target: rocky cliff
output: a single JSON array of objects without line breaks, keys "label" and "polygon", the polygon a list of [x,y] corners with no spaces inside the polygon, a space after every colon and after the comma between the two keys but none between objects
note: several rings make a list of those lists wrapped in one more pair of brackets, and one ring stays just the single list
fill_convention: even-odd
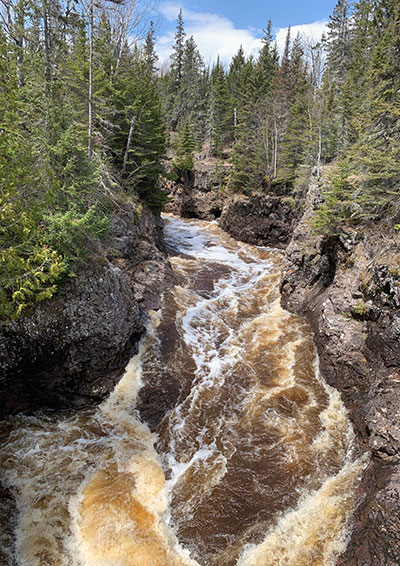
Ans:
[{"label": "rocky cliff", "polygon": [[342,566],[394,566],[400,564],[400,434],[399,426],[400,388],[400,242],[390,227],[381,226],[373,230],[349,230],[340,236],[318,236],[313,233],[310,222],[319,199],[320,189],[316,180],[312,179],[307,198],[305,212],[295,231],[291,242],[287,248],[281,286],[283,307],[305,316],[313,328],[321,362],[321,370],[326,380],[341,392],[357,434],[360,451],[369,450],[371,459],[360,486],[358,496],[359,502],[353,522],[353,532],[347,550],[337,563]]},{"label": "rocky cliff", "polygon": [[167,182],[165,188],[170,200],[164,209],[169,212],[185,218],[196,218],[206,220],[213,220],[221,216],[224,200],[224,191],[232,165],[228,163],[219,163],[216,159],[211,159],[207,161],[196,161],[193,177],[190,183],[186,184],[175,182]]},{"label": "rocky cliff", "polygon": [[255,193],[251,195],[233,195],[225,200],[219,222],[219,226],[233,237],[244,242],[256,245],[265,245],[280,248],[284,248],[289,242],[295,226],[298,210],[296,202],[292,199],[284,197],[259,193]]},{"label": "rocky cliff", "polygon": [[215,159],[195,162],[193,181],[186,185],[178,183],[168,183],[166,189],[169,195],[170,201],[166,207],[166,211],[176,214],[184,218],[194,218],[206,220],[217,220],[221,228],[235,238],[246,243],[284,248],[289,242],[295,227],[301,215],[309,172],[306,167],[297,180],[295,187],[280,183],[270,187],[265,192],[255,192],[247,195],[241,194],[233,194],[228,190],[229,182],[229,174],[233,166],[228,162],[221,162]]},{"label": "rocky cliff", "polygon": [[234,237],[246,242],[286,248],[281,284],[282,304],[286,309],[306,317],[313,329],[319,354],[322,373],[327,382],[339,390],[348,409],[357,436],[359,452],[370,453],[370,461],[359,488],[357,509],[353,520],[351,537],[347,550],[339,560],[338,566],[394,566],[400,564],[400,430],[399,426],[400,406],[400,241],[391,226],[377,225],[375,229],[347,230],[341,236],[315,235],[311,225],[311,219],[320,200],[320,187],[315,176],[307,189],[303,178],[295,190],[293,199],[273,191],[248,195],[228,195],[212,182],[213,168],[210,164],[207,172],[202,174],[202,187],[178,187],[170,205],[172,211],[187,217],[214,219],[217,201],[219,225]]},{"label": "rocky cliff", "polygon": [[31,312],[14,321],[0,324],[0,417],[23,410],[30,411],[38,407],[57,408],[84,406],[102,399],[113,387],[121,375],[127,362],[133,353],[144,330],[147,309],[157,307],[160,293],[168,282],[171,272],[162,242],[162,224],[160,218],[140,206],[137,213],[131,205],[124,205],[113,218],[107,240],[78,271],[76,276],[65,282],[53,299],[40,304]]}]

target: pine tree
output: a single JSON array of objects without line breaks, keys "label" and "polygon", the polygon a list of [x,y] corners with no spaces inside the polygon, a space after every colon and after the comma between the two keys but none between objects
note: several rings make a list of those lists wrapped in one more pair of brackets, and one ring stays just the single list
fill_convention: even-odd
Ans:
[{"label": "pine tree", "polygon": [[351,117],[349,111],[349,93],[348,72],[351,65],[352,55],[352,43],[353,35],[350,5],[348,0],[338,0],[334,9],[328,25],[327,46],[327,61],[324,82],[325,97],[327,101],[328,122],[325,126],[326,138],[326,153],[329,158],[340,156],[352,141]]},{"label": "pine tree", "polygon": [[400,202],[399,186],[400,180],[400,57],[400,6],[395,0],[387,0],[376,5],[373,15],[372,30],[376,37],[370,55],[370,61],[367,77],[367,92],[363,106],[356,119],[359,138],[352,151],[355,166],[360,167],[370,198],[369,210],[371,215],[379,214],[388,208],[398,214]]},{"label": "pine tree", "polygon": [[175,100],[175,110],[176,122],[178,130],[182,124],[189,124],[198,146],[204,138],[205,131],[206,102],[203,95],[204,65],[203,60],[192,35],[187,39],[185,43],[182,64],[182,73],[180,87]]},{"label": "pine tree", "polygon": [[267,29],[262,40],[263,44],[258,57],[256,68],[257,79],[260,83],[258,88],[260,98],[268,96],[270,94],[273,87],[276,74],[278,69],[279,57],[276,43],[273,42],[272,27],[272,23],[270,19],[267,25]]},{"label": "pine tree", "polygon": [[66,269],[66,265],[62,257],[57,251],[46,245],[43,230],[43,222],[47,206],[52,202],[55,183],[45,162],[38,158],[40,148],[28,134],[24,118],[25,103],[20,94],[20,69],[17,61],[11,63],[9,50],[5,34],[0,29],[0,263],[2,267],[0,271],[0,318],[19,314],[25,308],[35,302],[51,297],[57,290],[56,284]]},{"label": "pine tree", "polygon": [[180,127],[177,143],[176,152],[176,158],[173,164],[175,172],[180,180],[186,185],[190,185],[193,178],[194,164],[194,153],[196,146],[196,142],[191,130],[190,125],[187,123]]},{"label": "pine tree", "polygon": [[156,65],[158,57],[155,51],[155,35],[154,24],[151,20],[149,29],[146,38],[144,48],[144,57],[147,65],[148,65],[150,72],[154,74],[156,71]]},{"label": "pine tree", "polygon": [[224,69],[218,56],[217,61],[212,70],[210,77],[210,98],[209,121],[210,151],[214,156],[220,156],[227,140],[227,136],[230,129],[230,110],[227,104],[228,94],[227,79],[225,75]]},{"label": "pine tree", "polygon": [[121,67],[116,85],[116,97],[114,106],[118,114],[118,126],[113,142],[116,166],[122,170],[125,180],[126,191],[134,191],[143,196],[150,205],[157,207],[162,205],[164,198],[159,186],[160,175],[163,171],[162,159],[165,152],[165,125],[162,117],[161,102],[154,67],[149,66],[149,60],[153,60],[155,53],[149,53],[148,42],[143,51],[137,50],[132,54],[127,50],[121,60]]},{"label": "pine tree", "polygon": [[176,129],[180,119],[179,110],[176,106],[177,101],[182,84],[183,63],[185,48],[185,39],[186,35],[184,29],[184,25],[182,12],[182,8],[178,14],[175,38],[171,58],[171,67],[168,75],[167,88],[166,114],[173,129]]},{"label": "pine tree", "polygon": [[227,77],[229,96],[227,105],[229,109],[230,121],[232,128],[232,136],[235,140],[238,122],[241,120],[244,98],[244,94],[246,90],[247,79],[250,67],[245,58],[243,48],[241,45],[239,49],[232,59]]},{"label": "pine tree", "polygon": [[299,35],[295,40],[291,51],[290,68],[291,79],[293,86],[293,91],[289,93],[293,100],[290,106],[287,126],[282,138],[282,148],[280,157],[281,173],[285,179],[287,177],[291,178],[295,176],[297,167],[306,161],[307,150],[310,142],[310,137],[309,106],[312,95],[312,85],[304,61],[304,52]]},{"label": "pine tree", "polygon": [[243,80],[243,87],[239,103],[238,120],[235,133],[236,140],[233,149],[233,153],[232,157],[234,168],[231,174],[230,184],[234,191],[249,193],[260,188],[264,175],[264,170],[262,144],[261,136],[262,136],[257,108],[257,97],[255,75],[255,68],[256,64],[253,58],[249,58],[243,67],[241,72],[241,76]]}]

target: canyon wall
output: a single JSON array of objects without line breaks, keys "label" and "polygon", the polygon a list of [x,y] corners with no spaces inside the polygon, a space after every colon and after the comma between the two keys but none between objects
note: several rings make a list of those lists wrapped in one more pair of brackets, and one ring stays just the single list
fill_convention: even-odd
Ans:
[{"label": "canyon wall", "polygon": [[124,205],[113,218],[107,239],[93,252],[84,265],[77,270],[77,275],[64,282],[53,299],[38,304],[35,309],[26,310],[19,319],[0,324],[0,417],[21,411],[30,411],[40,407],[59,409],[84,406],[101,400],[114,386],[123,373],[126,364],[134,352],[145,327],[147,309],[157,307],[160,294],[171,276],[168,260],[163,247],[161,218],[140,205],[138,214],[131,205]]},{"label": "canyon wall", "polygon": [[322,374],[328,383],[340,391],[356,432],[359,454],[367,452],[372,456],[359,488],[357,509],[353,521],[351,538],[345,553],[338,562],[338,566],[394,566],[400,564],[400,431],[398,424],[400,412],[400,241],[392,226],[381,224],[373,228],[347,229],[340,235],[317,235],[312,226],[312,217],[321,199],[322,180],[313,175],[309,183],[304,174],[290,197],[282,190],[244,195],[230,195],[213,182],[213,168],[208,166],[208,184],[202,173],[202,187],[180,187],[175,193],[170,205],[171,211],[189,217],[215,219],[213,212],[217,201],[219,226],[237,239],[253,244],[285,248],[285,256],[281,282],[282,304],[287,310],[306,317],[313,330]]}]

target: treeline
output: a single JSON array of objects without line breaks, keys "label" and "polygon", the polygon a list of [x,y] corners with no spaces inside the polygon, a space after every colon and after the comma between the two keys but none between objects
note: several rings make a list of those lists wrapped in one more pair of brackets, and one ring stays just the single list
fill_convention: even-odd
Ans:
[{"label": "treeline", "polygon": [[337,234],[347,223],[364,223],[386,218],[394,225],[399,224],[400,138],[400,5],[397,0],[338,0],[330,20],[325,38],[315,45],[288,32],[284,52],[280,57],[268,22],[258,57],[246,57],[241,47],[227,68],[218,59],[210,69],[206,67],[193,38],[186,36],[181,12],[178,19],[169,72],[159,74],[153,26],[147,26],[152,6],[143,0],[0,0],[0,317],[13,316],[37,301],[53,296],[61,279],[73,273],[74,267],[96,247],[96,243],[107,231],[111,214],[120,201],[140,197],[159,210],[166,199],[159,185],[168,142],[173,148],[173,173],[188,181],[194,168],[194,153],[232,159],[234,165],[228,187],[231,191],[284,190],[289,194],[300,165],[320,166],[334,161],[336,172],[327,186],[322,187],[321,204],[315,218],[316,229]]},{"label": "treeline", "polygon": [[323,192],[324,200],[320,207],[315,222],[317,228],[325,231],[338,232],[343,224],[366,222],[388,216],[394,223],[399,213],[400,137],[400,5],[398,0],[360,0],[355,3],[345,0],[338,0],[329,22],[326,35],[317,44],[300,37],[292,38],[289,28],[283,55],[279,57],[269,22],[264,35],[262,48],[257,57],[246,57],[241,47],[226,70],[218,59],[211,69],[206,68],[192,37],[186,38],[181,13],[179,14],[170,70],[161,80],[165,116],[180,156],[177,165],[178,171],[192,165],[191,155],[194,147],[216,157],[221,156],[228,146],[232,147],[234,169],[230,179],[230,189],[238,191],[268,190],[277,186],[290,186],[300,165],[306,164],[320,168],[323,163],[337,162],[336,173]]},{"label": "treeline", "polygon": [[55,294],[60,279],[73,274],[74,267],[94,250],[98,239],[107,231],[111,211],[125,199],[140,195],[152,206],[160,207],[164,197],[158,186],[166,143],[157,78],[153,27],[149,29],[146,38],[143,29],[151,6],[136,0],[95,2],[90,0],[79,3],[73,0],[1,0],[0,22],[0,318],[19,314],[26,306]]}]

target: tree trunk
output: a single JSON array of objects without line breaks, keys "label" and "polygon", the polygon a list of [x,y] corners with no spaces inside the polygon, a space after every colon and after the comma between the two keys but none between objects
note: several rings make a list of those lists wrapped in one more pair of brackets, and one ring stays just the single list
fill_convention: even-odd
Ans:
[{"label": "tree trunk", "polygon": [[16,31],[15,43],[17,48],[17,73],[18,87],[21,88],[25,85],[25,79],[23,67],[24,52],[23,51],[24,47],[25,23],[25,8],[23,0],[19,0],[19,1],[16,7]]},{"label": "tree trunk", "polygon": [[321,126],[319,126],[318,131],[318,148],[317,167],[317,174],[318,178],[320,176],[321,166],[322,145],[322,137]]},{"label": "tree trunk", "polygon": [[93,5],[93,0],[90,0],[89,9],[89,78],[88,101],[88,162],[90,163],[92,158],[93,148],[93,26],[94,22]]},{"label": "tree trunk", "polygon": [[274,126],[275,130],[274,149],[274,168],[273,175],[275,179],[277,172],[278,150],[278,130],[277,125],[275,120]]},{"label": "tree trunk", "polygon": [[131,120],[130,128],[126,147],[123,163],[123,167],[122,169],[124,173],[126,170],[127,165],[129,156],[129,153],[135,128],[136,123],[137,119],[137,115],[134,115]]},{"label": "tree trunk", "polygon": [[45,1],[43,5],[44,9],[43,12],[44,32],[45,54],[45,73],[46,87],[48,91],[50,89],[51,73],[51,62],[50,53],[51,47],[50,43],[49,22],[49,14],[48,5]]}]

